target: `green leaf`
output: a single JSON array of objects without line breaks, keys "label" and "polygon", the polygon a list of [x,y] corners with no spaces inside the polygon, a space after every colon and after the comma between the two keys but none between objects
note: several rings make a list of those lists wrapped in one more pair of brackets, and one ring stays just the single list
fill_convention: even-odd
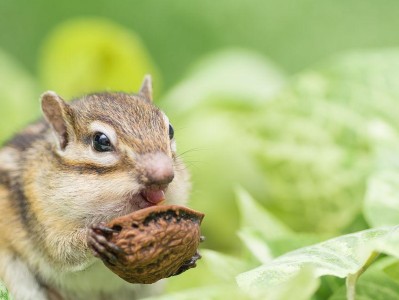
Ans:
[{"label": "green leaf", "polygon": [[383,239],[379,240],[375,249],[386,254],[399,258],[399,226],[395,226]]},{"label": "green leaf", "polygon": [[293,234],[293,231],[291,230],[283,223],[265,209],[264,207],[254,200],[248,192],[241,188],[238,188],[236,192],[237,196],[240,215],[241,225],[242,229],[248,227],[256,230],[260,233],[265,237],[269,239],[273,239],[287,236]]},{"label": "green leaf", "polygon": [[223,254],[219,252],[209,250],[201,249],[201,254],[205,263],[210,271],[223,281],[229,282],[234,281],[234,277],[240,273],[244,271],[249,269],[249,264],[244,261],[229,255]]},{"label": "green leaf", "polygon": [[317,277],[325,275],[332,275],[343,278],[356,273],[364,266],[370,256],[377,247],[377,241],[379,249],[382,249],[382,245],[386,245],[388,243],[380,244],[380,240],[393,230],[391,226],[386,228],[372,229],[352,234],[346,235],[288,253],[266,264],[237,276],[237,284],[245,291],[249,291],[252,289],[260,289],[267,286],[271,288],[288,280],[297,272],[305,267],[312,267]]},{"label": "green leaf", "polygon": [[241,110],[244,108],[257,108],[262,105],[266,100],[277,94],[283,86],[285,81],[281,71],[270,61],[258,54],[248,51],[236,49],[230,49],[217,52],[205,57],[195,64],[190,74],[166,96],[163,104],[174,108],[174,113],[180,115],[185,115],[191,110],[200,108],[205,106],[215,108],[221,107],[224,110],[238,108]]},{"label": "green leaf", "polygon": [[243,243],[250,252],[259,262],[264,263],[270,261],[273,257],[271,250],[262,235],[258,230],[251,228],[241,228],[237,233],[239,237]]},{"label": "green leaf", "polygon": [[248,296],[252,299],[284,300],[308,300],[316,291],[320,284],[320,280],[316,276],[312,268],[303,268],[303,269],[296,271],[290,279],[277,285],[272,288],[266,285],[264,286],[259,286],[245,291]]},{"label": "green leaf", "polygon": [[177,292],[195,289],[202,286],[205,289],[213,286],[230,284],[236,286],[235,280],[234,279],[236,275],[253,267],[250,263],[244,260],[225,254],[207,249],[200,249],[200,252],[202,259],[198,261],[196,268],[190,270],[179,276],[170,277],[166,281],[166,290],[168,294],[173,294]]},{"label": "green leaf", "polygon": [[293,251],[297,249],[315,244],[320,242],[326,240],[327,236],[316,234],[302,233],[298,233],[293,235],[275,239],[267,240],[267,244],[270,250],[274,257],[280,256],[288,252]]},{"label": "green leaf", "polygon": [[364,215],[368,223],[373,227],[399,224],[399,171],[395,169],[387,170],[380,171],[373,175],[368,182],[364,205]]},{"label": "green leaf", "polygon": [[142,300],[222,300],[226,299],[237,300],[252,300],[252,298],[248,295],[243,294],[237,287],[236,285],[228,284],[221,284],[217,285],[208,285],[204,287],[196,288],[168,294],[154,297],[145,298]]},{"label": "green leaf", "polygon": [[234,284],[227,284],[209,285],[201,287],[168,294],[156,297],[145,298],[144,300],[222,300],[226,299],[239,300],[256,300],[260,299],[277,300],[290,300],[294,299],[299,300],[308,300],[316,290],[319,284],[318,280],[315,276],[311,268],[306,268],[296,273],[292,278],[286,282],[273,289],[266,287],[259,289],[246,292],[245,293]]},{"label": "green leaf", "polygon": [[308,300],[316,291],[319,286],[320,282],[314,273],[314,270],[311,268],[303,268],[298,272],[289,280],[283,284],[279,285],[273,289],[266,287],[265,286],[259,294],[256,293],[256,289],[250,292],[254,299],[282,300]]},{"label": "green leaf", "polygon": [[381,270],[386,274],[392,279],[396,281],[399,285],[399,262],[397,258],[390,257],[386,257],[384,261],[383,259],[383,264]]},{"label": "green leaf", "polygon": [[324,240],[323,236],[319,235],[300,233],[288,235],[280,238],[270,238],[266,237],[256,229],[247,227],[248,228],[241,228],[237,234],[245,246],[250,252],[254,258],[256,258],[258,262],[265,263],[269,262],[273,258],[302,247],[308,246]]},{"label": "green leaf", "polygon": [[286,252],[318,242],[323,239],[320,235],[301,233],[295,233],[273,215],[265,208],[251,197],[243,188],[237,188],[236,191],[240,216],[241,227],[238,233],[239,238],[255,258],[262,263],[266,263],[274,257],[282,254]]}]

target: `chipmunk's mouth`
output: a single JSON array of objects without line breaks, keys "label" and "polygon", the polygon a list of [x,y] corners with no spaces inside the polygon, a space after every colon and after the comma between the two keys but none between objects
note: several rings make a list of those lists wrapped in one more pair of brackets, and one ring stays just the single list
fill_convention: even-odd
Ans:
[{"label": "chipmunk's mouth", "polygon": [[135,210],[146,208],[151,206],[160,205],[166,200],[165,195],[165,189],[159,189],[161,188],[156,189],[152,188],[147,188],[145,189],[144,189],[139,193],[130,198],[130,202],[135,208]]},{"label": "chipmunk's mouth", "polygon": [[165,193],[164,189],[144,189],[141,193],[140,195],[148,202],[154,205],[157,205],[164,201],[165,201]]}]

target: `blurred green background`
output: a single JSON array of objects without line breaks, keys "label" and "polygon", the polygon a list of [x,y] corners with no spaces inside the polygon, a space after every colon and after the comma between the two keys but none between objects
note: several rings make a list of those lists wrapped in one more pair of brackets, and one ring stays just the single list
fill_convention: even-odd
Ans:
[{"label": "blurred green background", "polygon": [[102,17],[135,31],[146,46],[148,52],[154,60],[162,73],[165,88],[169,88],[182,79],[191,65],[202,55],[229,46],[242,47],[254,50],[270,58],[288,73],[292,74],[308,66],[337,52],[349,49],[397,46],[398,40],[395,28],[398,24],[397,13],[399,4],[393,0],[386,0],[382,2],[355,0],[342,1],[290,0],[210,1],[171,1],[97,0],[80,1],[74,0],[55,3],[45,0],[30,2],[21,0],[11,1],[1,0],[0,8],[1,47],[16,58],[34,75],[38,72],[38,59],[43,41],[54,28],[64,21],[77,17]]},{"label": "blurred green background", "polygon": [[51,88],[67,99],[96,90],[115,90],[136,91],[145,73],[153,73],[157,104],[166,111],[175,127],[179,148],[193,175],[193,193],[191,206],[205,212],[204,233],[208,238],[205,247],[233,253],[241,251],[236,233],[239,225],[235,191],[241,185],[292,231],[325,235],[334,235],[370,227],[361,210],[369,174],[378,167],[381,144],[397,140],[397,97],[399,93],[399,37],[397,33],[399,2],[394,0],[378,1],[361,0],[333,1],[300,0],[200,1],[136,1],[128,0],[48,1],[0,0],[0,139],[4,140],[23,125],[39,116],[38,98],[41,92]]}]

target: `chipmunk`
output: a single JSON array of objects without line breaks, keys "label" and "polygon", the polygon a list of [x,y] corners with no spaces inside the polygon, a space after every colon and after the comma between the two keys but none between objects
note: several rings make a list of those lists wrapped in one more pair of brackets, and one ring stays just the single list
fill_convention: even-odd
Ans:
[{"label": "chipmunk", "polygon": [[173,129],[166,115],[152,103],[152,92],[151,77],[147,75],[138,94],[116,93],[103,93],[91,94],[68,103],[51,90],[41,95],[41,106],[44,119],[29,126],[5,144],[0,152],[0,279],[4,281],[14,300],[73,299],[135,299],[150,295],[158,290],[157,285],[138,285],[125,282],[105,267],[100,259],[96,258],[88,244],[88,237],[92,226],[152,205],[171,204],[185,204],[190,187],[188,172],[177,155]]}]

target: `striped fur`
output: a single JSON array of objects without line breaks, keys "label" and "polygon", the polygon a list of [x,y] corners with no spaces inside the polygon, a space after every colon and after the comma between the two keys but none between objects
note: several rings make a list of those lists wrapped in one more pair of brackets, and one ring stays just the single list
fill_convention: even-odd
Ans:
[{"label": "striped fur", "polygon": [[[65,124],[49,126],[53,120],[37,122],[6,143],[0,151],[0,213],[0,274],[16,300],[31,299],[111,299],[133,299],[138,296],[150,294],[157,287],[128,284],[106,269],[99,260],[94,258],[86,243],[87,228],[90,224],[106,221],[142,208],[140,202],[128,201],[144,188],[139,178],[144,176],[139,158],[150,153],[163,153],[174,160],[175,178],[169,185],[166,194],[167,201],[183,204],[186,200],[189,188],[188,176],[180,161],[176,161],[174,140],[169,141],[167,117],[142,93],[135,95],[120,93],[104,93],[89,95],[65,105],[66,112],[62,114]],[[93,126],[109,131],[115,140],[115,150],[111,153],[96,153],[92,147]],[[151,93],[147,83],[145,94]]]}]

